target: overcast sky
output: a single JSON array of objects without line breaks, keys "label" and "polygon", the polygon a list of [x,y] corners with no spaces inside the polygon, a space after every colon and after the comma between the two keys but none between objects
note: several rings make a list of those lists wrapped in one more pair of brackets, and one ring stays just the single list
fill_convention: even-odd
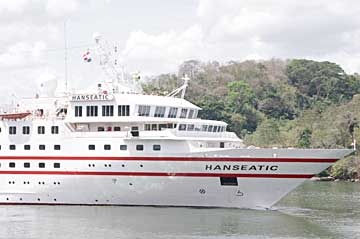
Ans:
[{"label": "overcast sky", "polygon": [[176,72],[179,64],[188,59],[225,61],[234,60],[282,58],[304,58],[337,62],[349,73],[360,72],[360,0],[318,0],[314,1],[284,0],[135,0],[128,1],[110,0],[0,0],[0,99],[9,101],[11,95],[15,93],[18,97],[33,95],[39,82],[54,78],[59,80],[59,85],[64,83],[64,21],[66,21],[69,61],[69,85],[78,88],[100,79],[101,74],[97,74],[96,62],[84,63],[81,55],[94,47],[93,36],[94,32],[99,32],[109,43],[118,45],[124,58],[126,69],[131,72],[140,70],[143,74],[153,74]]}]

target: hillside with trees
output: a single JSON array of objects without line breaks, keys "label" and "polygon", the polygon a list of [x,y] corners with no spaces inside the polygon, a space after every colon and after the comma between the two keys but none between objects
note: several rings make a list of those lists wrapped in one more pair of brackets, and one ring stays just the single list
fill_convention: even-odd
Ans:
[{"label": "hillside with trees", "polygon": [[[228,130],[236,132],[247,144],[262,147],[334,148],[350,147],[354,136],[360,143],[360,75],[356,74],[352,75],[346,73],[339,65],[329,62],[320,62],[302,59],[284,60],[273,59],[266,61],[248,61],[240,62],[232,61],[225,64],[214,62],[187,61],[179,66],[178,74],[166,74],[155,77],[143,84],[144,91],[148,93],[165,94],[182,84],[182,76],[186,74],[191,78],[190,85],[186,95],[187,99],[201,107],[200,117],[209,119],[226,121],[229,125]],[[340,161],[330,170],[326,172],[337,178],[343,179],[360,178],[360,156],[357,154]]]}]

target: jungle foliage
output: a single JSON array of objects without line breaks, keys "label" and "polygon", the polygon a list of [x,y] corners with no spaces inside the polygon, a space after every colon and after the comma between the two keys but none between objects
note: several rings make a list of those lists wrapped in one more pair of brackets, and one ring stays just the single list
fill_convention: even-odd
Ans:
[{"label": "jungle foliage", "polygon": [[[359,127],[360,115],[360,76],[357,74],[349,75],[338,65],[327,61],[321,62],[303,59],[283,60],[273,59],[266,61],[249,61],[239,62],[233,61],[223,64],[216,62],[202,62],[193,60],[187,61],[180,65],[178,74],[165,74],[152,78],[142,85],[146,93],[165,94],[182,84],[182,76],[186,74],[191,78],[190,86],[186,94],[187,99],[201,107],[200,117],[209,119],[225,121],[229,124],[228,130],[234,131],[243,138],[246,144],[264,147],[334,148],[350,147],[354,136],[360,143],[360,131]],[[349,178],[360,177],[360,157],[355,155],[341,161],[335,165],[330,173],[334,176],[345,179]]]}]

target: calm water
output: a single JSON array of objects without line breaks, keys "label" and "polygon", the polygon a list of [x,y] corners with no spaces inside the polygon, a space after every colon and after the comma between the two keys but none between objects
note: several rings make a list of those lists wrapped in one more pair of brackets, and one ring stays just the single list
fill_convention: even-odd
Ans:
[{"label": "calm water", "polygon": [[289,195],[276,205],[276,210],[264,211],[229,209],[164,208],[158,207],[107,207],[51,206],[0,206],[0,238],[74,238],[78,239],[109,238],[162,238],[166,239],[183,238],[195,238],[199,239],[206,238],[294,238],[360,238],[360,183],[326,182],[308,182]]}]

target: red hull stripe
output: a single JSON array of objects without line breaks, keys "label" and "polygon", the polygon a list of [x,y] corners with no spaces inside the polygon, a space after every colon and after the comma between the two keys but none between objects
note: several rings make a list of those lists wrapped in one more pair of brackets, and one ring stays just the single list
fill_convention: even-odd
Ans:
[{"label": "red hull stripe", "polygon": [[206,161],[242,162],[285,162],[308,163],[333,163],[340,159],[326,158],[249,158],[220,158],[198,157],[94,157],[62,156],[0,156],[0,160],[99,160],[136,161]]},{"label": "red hull stripe", "polygon": [[75,171],[0,171],[0,174],[10,174],[39,175],[85,175],[98,176],[134,176],[167,177],[226,177],[232,177],[255,178],[310,178],[314,175],[304,174],[244,174],[222,173],[177,173],[155,172],[99,172],[83,171],[79,172]]}]

